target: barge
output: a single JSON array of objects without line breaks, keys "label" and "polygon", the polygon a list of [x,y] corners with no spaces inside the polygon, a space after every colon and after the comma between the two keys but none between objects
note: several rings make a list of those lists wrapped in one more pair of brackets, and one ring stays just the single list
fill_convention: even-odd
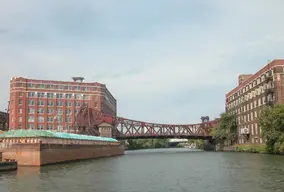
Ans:
[{"label": "barge", "polygon": [[0,172],[12,171],[17,170],[18,166],[16,161],[3,161],[5,162],[0,162]]},{"label": "barge", "polygon": [[2,140],[0,147],[3,153],[2,160],[11,161],[16,160],[18,166],[41,166],[49,164],[60,163],[70,161],[114,156],[123,155],[124,153],[124,146],[117,140],[113,138],[102,137],[67,133],[48,131],[50,130],[12,130],[0,135],[0,140]]}]

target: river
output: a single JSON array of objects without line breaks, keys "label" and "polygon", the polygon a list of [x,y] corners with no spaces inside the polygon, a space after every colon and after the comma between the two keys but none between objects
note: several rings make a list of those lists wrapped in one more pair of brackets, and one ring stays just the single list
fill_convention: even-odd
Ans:
[{"label": "river", "polygon": [[127,151],[124,156],[91,160],[79,162],[47,166],[40,168],[21,168],[17,171],[8,173],[0,173],[0,192],[172,192],[242,192],[246,191],[251,192],[268,192],[277,191],[282,192],[284,189],[284,156],[277,156],[261,154],[235,153],[209,152],[187,149],[155,149],[151,150]]}]

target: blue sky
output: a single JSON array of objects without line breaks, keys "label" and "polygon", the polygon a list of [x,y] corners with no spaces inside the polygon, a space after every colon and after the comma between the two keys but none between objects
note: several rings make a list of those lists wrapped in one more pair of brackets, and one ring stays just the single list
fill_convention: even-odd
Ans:
[{"label": "blue sky", "polygon": [[105,83],[118,100],[118,115],[128,118],[152,122],[177,124],[198,123],[201,116],[207,115],[213,118],[218,116],[224,109],[225,94],[237,84],[237,78],[238,74],[255,72],[269,60],[284,57],[284,27],[282,23],[284,0],[229,0],[205,0],[201,1],[185,0],[158,0],[154,1],[146,0],[103,0],[86,0],[82,1],[68,0],[29,0],[29,4],[24,0],[0,0],[0,58],[1,84],[0,109],[4,110],[7,104],[9,88],[9,79],[13,76],[62,80],[70,80],[72,76],[84,76],[87,81],[96,81]]}]

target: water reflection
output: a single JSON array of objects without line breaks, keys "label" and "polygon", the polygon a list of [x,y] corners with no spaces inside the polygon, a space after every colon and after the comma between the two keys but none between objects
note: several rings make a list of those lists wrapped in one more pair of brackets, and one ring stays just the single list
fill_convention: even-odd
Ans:
[{"label": "water reflection", "polygon": [[172,191],[176,192],[193,191],[235,192],[239,191],[262,192],[281,191],[284,187],[284,157],[259,154],[233,153],[221,153],[197,151],[193,152],[187,149],[162,149],[155,150],[127,151],[125,156],[62,164],[40,167],[21,167],[18,171],[0,175],[0,192],[15,192],[19,191],[23,192],[59,192],[64,191],[73,192],[82,191],[86,192],[90,191],[94,192],[98,191],[109,192],[130,192],[141,191],[145,192],[149,191],[162,192]]}]

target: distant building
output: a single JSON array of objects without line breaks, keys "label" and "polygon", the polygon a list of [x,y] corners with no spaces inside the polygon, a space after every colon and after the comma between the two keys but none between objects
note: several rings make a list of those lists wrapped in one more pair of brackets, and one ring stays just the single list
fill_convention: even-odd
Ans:
[{"label": "distant building", "polygon": [[0,130],[4,131],[8,129],[8,121],[9,115],[5,112],[1,112],[0,110]]},{"label": "distant building", "polygon": [[261,111],[261,106],[270,106],[276,104],[284,103],[284,60],[274,60],[254,74],[239,75],[239,82],[238,86],[229,92],[226,96],[226,111],[232,114],[236,114],[238,125],[238,144],[247,143],[262,143],[265,141],[261,137],[261,127],[257,124],[256,119]]},{"label": "distant building", "polygon": [[70,129],[74,121],[75,117],[83,103],[87,103],[90,107],[109,115],[116,116],[117,110],[117,105],[116,100],[106,87],[105,85],[96,82],[92,83],[87,83],[83,82],[84,78],[78,77],[73,78],[73,81],[65,81],[45,80],[29,79],[21,77],[13,77],[10,81],[10,121],[9,125],[10,129],[38,129],[57,130]]}]

